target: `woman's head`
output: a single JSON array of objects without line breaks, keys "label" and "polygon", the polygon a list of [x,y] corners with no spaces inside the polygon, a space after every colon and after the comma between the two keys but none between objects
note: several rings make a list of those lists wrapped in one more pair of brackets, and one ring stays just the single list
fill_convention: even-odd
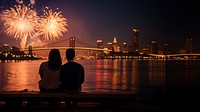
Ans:
[{"label": "woman's head", "polygon": [[49,54],[48,61],[49,68],[52,70],[59,70],[62,64],[61,56],[59,50],[57,49],[52,49]]}]

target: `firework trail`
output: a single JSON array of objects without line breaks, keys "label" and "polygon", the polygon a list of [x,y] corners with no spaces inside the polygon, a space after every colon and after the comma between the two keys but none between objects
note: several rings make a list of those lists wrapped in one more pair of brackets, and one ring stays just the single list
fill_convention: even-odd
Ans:
[{"label": "firework trail", "polygon": [[27,38],[32,36],[33,34],[37,32],[38,26],[39,17],[37,15],[36,11],[32,10],[26,6],[23,6],[19,5],[9,9],[4,12],[3,11],[2,18],[5,28],[5,32],[9,35],[12,36],[16,39],[19,39],[20,41],[20,47],[22,50],[24,49],[26,44]]},{"label": "firework trail", "polygon": [[62,12],[52,12],[52,10],[49,10],[44,12],[44,16],[41,18],[39,32],[41,36],[42,34],[42,38],[48,41],[57,39],[58,38],[61,36],[63,36],[63,33],[67,31],[66,27],[67,25],[66,19],[67,21],[67,19],[63,17],[64,16],[60,13]]}]

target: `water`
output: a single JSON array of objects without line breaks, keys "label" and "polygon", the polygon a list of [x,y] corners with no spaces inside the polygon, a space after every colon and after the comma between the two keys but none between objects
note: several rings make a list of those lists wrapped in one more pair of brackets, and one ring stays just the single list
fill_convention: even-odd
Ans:
[{"label": "water", "polygon": [[[200,86],[200,60],[175,60],[171,61],[159,60],[75,60],[84,66],[85,70],[85,81],[83,85],[83,91],[129,91],[133,92],[147,95],[152,94],[170,94],[179,93],[185,91],[196,92],[193,90],[199,90]],[[40,79],[38,72],[39,66],[42,62],[47,60],[35,60],[33,61],[18,61],[0,62],[0,91],[15,91],[15,90],[19,91],[24,89],[28,89],[30,91],[37,91],[39,90],[38,86],[38,82]],[[63,59],[63,63],[67,62]]]}]

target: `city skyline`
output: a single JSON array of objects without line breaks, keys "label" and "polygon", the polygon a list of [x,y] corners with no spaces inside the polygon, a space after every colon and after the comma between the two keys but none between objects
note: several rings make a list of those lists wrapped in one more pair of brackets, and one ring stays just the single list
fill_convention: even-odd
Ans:
[{"label": "city skyline", "polygon": [[[68,26],[68,30],[61,39],[66,37],[70,37],[74,36],[93,44],[96,40],[101,39],[106,43],[108,42],[112,42],[113,38],[117,37],[119,44],[123,45],[124,42],[128,43],[133,41],[133,29],[137,27],[140,31],[139,37],[140,49],[153,41],[154,41],[160,45],[162,45],[166,43],[179,49],[181,48],[185,48],[185,38],[193,38],[197,43],[198,41],[200,24],[199,19],[198,11],[199,7],[195,1],[183,0],[181,1],[177,0],[173,1],[171,0],[163,1],[159,1],[155,0],[149,1],[141,0],[143,1],[135,0],[136,1],[128,0],[124,1],[120,0],[99,1],[85,0],[81,1],[77,0],[70,1],[52,0],[35,0],[34,6],[37,10],[41,11],[43,6],[47,6],[55,10],[57,8],[63,12],[63,16],[67,18]],[[6,37],[6,35],[1,32],[1,36],[2,40],[0,44],[8,43],[13,45],[18,46],[19,42],[15,40],[10,37]]]}]

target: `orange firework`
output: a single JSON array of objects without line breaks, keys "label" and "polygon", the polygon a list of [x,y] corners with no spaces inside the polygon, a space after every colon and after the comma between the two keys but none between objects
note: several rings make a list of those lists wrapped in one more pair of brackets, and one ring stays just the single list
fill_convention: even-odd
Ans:
[{"label": "orange firework", "polygon": [[3,22],[5,27],[5,31],[8,35],[12,36],[16,39],[19,39],[20,41],[20,48],[23,49],[24,49],[26,44],[27,38],[32,36],[33,34],[37,32],[38,23],[39,17],[37,15],[36,11],[32,10],[26,6],[23,6],[19,5],[12,8],[10,8],[10,9],[3,12],[2,17]]},{"label": "orange firework", "polygon": [[40,25],[39,34],[42,35],[43,39],[47,40],[47,41],[56,39],[57,38],[61,38],[59,37],[64,35],[62,34],[68,30],[66,28],[67,24],[66,20],[68,20],[62,16],[64,15],[61,14],[61,12],[52,12],[52,10],[51,10],[44,12],[44,16],[41,18]]}]

